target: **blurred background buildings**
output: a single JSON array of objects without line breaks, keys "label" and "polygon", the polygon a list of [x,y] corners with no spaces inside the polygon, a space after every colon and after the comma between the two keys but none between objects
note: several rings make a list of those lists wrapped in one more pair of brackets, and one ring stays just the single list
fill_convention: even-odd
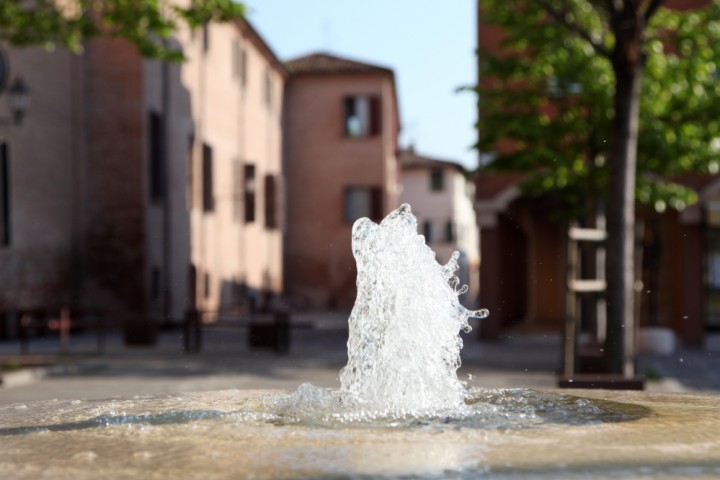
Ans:
[{"label": "blurred background buildings", "polygon": [[[199,311],[205,322],[285,309],[296,311],[351,308],[355,298],[355,269],[350,246],[351,225],[357,218],[368,216],[377,221],[399,204],[403,181],[398,159],[400,122],[394,73],[388,68],[320,52],[282,63],[247,20],[181,31],[173,38],[188,60],[176,64],[144,59],[122,40],[96,39],[78,56],[65,51],[2,47],[10,70],[32,86],[33,108],[22,126],[4,128],[2,140],[3,170],[0,186],[3,202],[0,284],[0,337],[16,336],[20,317],[49,318],[68,307],[73,317],[103,316],[115,327],[124,326],[129,342],[152,342],[155,328],[182,322],[188,311]],[[437,162],[431,169],[409,162],[407,200],[422,204],[420,183],[444,193],[417,210],[438,225],[430,235],[448,251],[454,247],[463,249],[464,278],[475,286],[466,301],[476,303],[477,241],[470,189],[464,169],[449,162]],[[448,177],[437,183],[438,172]]]},{"label": "blurred background buildings", "polygon": [[[489,339],[511,330],[561,332],[567,309],[568,225],[552,216],[549,200],[529,197],[519,188],[526,172],[471,172],[451,161],[438,159],[397,144],[401,125],[396,78],[392,68],[321,52],[282,62],[247,20],[179,31],[174,40],[188,59],[176,64],[144,59],[123,40],[94,39],[80,56],[61,50],[2,47],[6,77],[21,76],[33,91],[32,111],[20,127],[0,126],[0,338],[14,336],[22,314],[48,318],[67,306],[75,317],[104,316],[116,327],[125,327],[136,341],[152,341],[151,331],[162,325],[182,323],[188,311],[200,311],[207,322],[265,312],[350,309],[355,297],[355,267],[350,248],[351,223],[364,215],[377,221],[403,201],[413,205],[420,231],[443,263],[454,249],[461,251],[461,279],[471,287],[463,302],[491,309],[491,316],[482,323],[481,334]],[[637,260],[641,326],[666,328],[687,345],[703,346],[720,327],[720,184],[716,175],[698,174],[676,179],[698,191],[701,202],[680,212],[643,217],[643,256]],[[478,20],[478,46],[498,50],[502,32]],[[689,6],[680,1],[668,1],[670,7]]]},{"label": "blurred background buildings", "polygon": [[[475,176],[477,215],[481,241],[480,304],[493,313],[483,324],[482,335],[493,338],[505,331],[561,331],[569,308],[568,288],[573,247],[569,239],[567,215],[558,214],[562,204],[550,195],[529,194],[522,186],[530,170],[494,171],[481,169]],[[637,338],[641,348],[673,349],[677,340],[686,346],[699,347],[718,344],[720,325],[720,290],[718,286],[718,205],[720,181],[716,173],[697,173],[678,174],[669,180],[698,192],[699,202],[680,210],[638,208],[636,230],[636,316],[639,326]],[[593,312],[593,297],[602,299],[603,291],[583,295],[581,308],[582,328],[581,341],[592,343],[596,350],[601,351],[603,336],[603,319]],[[498,25],[485,23],[478,4],[478,45],[481,58],[486,53],[503,55],[505,32]],[[595,253],[584,249],[581,255],[579,276],[586,278],[602,277],[602,268],[595,267]],[[495,145],[495,151],[481,152],[481,165],[491,164],[498,152],[512,153],[516,147],[510,139],[500,139]],[[672,10],[691,11],[708,6],[707,0],[668,0],[663,5]],[[564,109],[549,87],[546,93],[550,105],[545,107],[549,116],[558,115]],[[653,347],[651,336],[660,334],[660,343],[668,347]],[[487,84],[494,79],[479,78],[478,82]],[[592,219],[583,226],[593,226],[598,220]]]}]

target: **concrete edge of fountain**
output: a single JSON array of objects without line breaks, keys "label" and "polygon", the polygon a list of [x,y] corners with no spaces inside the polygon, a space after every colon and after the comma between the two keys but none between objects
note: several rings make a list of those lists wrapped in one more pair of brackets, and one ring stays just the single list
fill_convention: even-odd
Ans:
[{"label": "concrete edge of fountain", "polygon": [[47,377],[65,375],[72,375],[94,371],[102,370],[108,367],[107,363],[96,360],[85,360],[73,362],[66,361],[62,360],[51,361],[44,365],[32,365],[22,366],[16,370],[0,372],[0,389],[17,387],[29,385]]}]

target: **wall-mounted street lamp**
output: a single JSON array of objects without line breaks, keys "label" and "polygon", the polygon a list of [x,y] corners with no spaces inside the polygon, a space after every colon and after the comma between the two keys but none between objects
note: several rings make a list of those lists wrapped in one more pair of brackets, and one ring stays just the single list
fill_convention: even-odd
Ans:
[{"label": "wall-mounted street lamp", "polygon": [[0,96],[5,93],[9,109],[11,113],[11,117],[0,117],[0,125],[13,125],[17,126],[21,125],[23,119],[31,102],[31,94],[30,90],[21,77],[17,76],[10,86],[6,90],[5,88],[10,76],[9,63],[4,51],[0,48]]},{"label": "wall-mounted street lamp", "polygon": [[31,92],[21,77],[17,77],[6,91],[7,101],[11,113],[11,117],[0,118],[0,125],[11,125],[20,126],[30,104],[32,99]]}]

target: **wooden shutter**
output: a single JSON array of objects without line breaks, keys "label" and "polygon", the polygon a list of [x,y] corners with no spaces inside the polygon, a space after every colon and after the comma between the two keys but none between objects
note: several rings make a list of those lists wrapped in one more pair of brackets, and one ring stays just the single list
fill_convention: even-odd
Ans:
[{"label": "wooden shutter", "polygon": [[379,135],[382,131],[382,104],[380,96],[374,96],[370,98],[370,135]]}]

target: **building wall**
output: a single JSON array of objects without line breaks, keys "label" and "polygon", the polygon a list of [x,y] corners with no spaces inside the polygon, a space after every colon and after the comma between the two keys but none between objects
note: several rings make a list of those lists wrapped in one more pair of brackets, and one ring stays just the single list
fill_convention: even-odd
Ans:
[{"label": "building wall", "polygon": [[[269,59],[242,24],[212,25],[209,30],[209,49],[203,48],[202,31],[181,38],[189,59],[181,71],[182,84],[191,92],[191,114],[195,124],[195,143],[192,154],[192,209],[190,214],[192,237],[191,259],[197,270],[197,305],[206,310],[248,308],[248,294],[255,305],[260,306],[262,292],[281,293],[283,280],[281,223],[272,228],[267,225],[265,211],[265,176],[270,175],[276,179],[276,217],[282,219],[282,108],[285,78],[283,71]],[[209,211],[203,207],[203,144],[212,148],[213,209]],[[246,190],[244,172],[247,165],[255,166],[255,220],[247,221],[245,216]],[[236,66],[237,52],[235,45],[240,45],[246,54],[244,78]],[[265,75],[269,76],[270,96],[267,102]]]},{"label": "building wall", "polygon": [[143,140],[143,89],[140,57],[135,49],[122,40],[101,38],[86,47],[84,55],[84,126],[85,140],[84,177],[84,207],[83,229],[86,235],[83,247],[83,304],[92,307],[101,307],[118,312],[139,313],[145,310],[147,297],[145,277],[146,253],[139,247],[144,244],[145,230]]},{"label": "building wall", "polygon": [[[424,234],[424,223],[431,222],[433,239],[425,239],[430,247],[435,251],[438,262],[443,264],[447,262],[454,251],[459,250],[463,255],[461,259],[461,269],[458,273],[463,283],[468,285],[469,291],[463,298],[466,305],[475,305],[479,287],[479,237],[470,184],[464,175],[453,166],[448,166],[443,169],[444,184],[442,190],[434,191],[431,187],[431,168],[404,168],[401,175],[402,191],[400,198],[401,203],[410,203],[418,220],[419,233]],[[451,242],[447,240],[446,230],[448,221],[452,222],[455,236]]]},{"label": "building wall", "polygon": [[[15,49],[4,48],[8,58],[11,77],[8,85],[19,75],[33,89],[33,104],[21,127],[0,126],[0,142],[7,144],[9,183],[9,245],[0,247],[0,309],[58,307],[71,301],[73,294],[73,275],[77,260],[73,242],[78,239],[75,190],[80,187],[81,173],[72,158],[80,151],[82,112],[75,100],[79,86],[79,60],[61,48],[51,54],[39,48]],[[0,116],[7,118],[11,115],[6,106],[6,93],[0,97]]]},{"label": "building wall", "polygon": [[[383,75],[336,76],[301,76],[292,78],[287,87],[285,116],[288,187],[288,239],[286,245],[286,263],[288,270],[288,289],[292,300],[297,306],[312,307],[348,307],[353,304],[355,295],[355,265],[351,250],[351,223],[344,219],[344,189],[349,186],[380,187],[383,193],[382,212],[386,214],[398,206],[397,165],[395,154],[395,100],[392,93],[392,77]],[[382,131],[380,135],[360,138],[346,138],[344,131],[344,96],[355,95],[380,95],[382,100]]]},{"label": "building wall", "polygon": [[[129,315],[155,322],[181,319],[188,308],[196,306],[213,311],[230,306],[248,308],[248,295],[256,299],[255,306],[283,291],[282,244],[282,107],[286,73],[280,63],[246,22],[211,24],[205,37],[202,29],[181,31],[171,45],[182,48],[188,60],[178,65],[142,59],[133,46],[121,40],[101,38],[90,43],[80,57],[60,49],[50,54],[40,49],[11,49],[13,72],[21,73],[33,92],[33,102],[24,127],[1,132],[10,148],[12,243],[0,249],[4,268],[0,274],[0,308],[79,306],[107,310],[119,319]],[[250,222],[245,219],[245,165],[255,165],[255,220]],[[153,170],[156,146],[161,145],[163,194],[153,195]],[[275,225],[266,221],[266,186],[274,186]],[[203,145],[212,148],[211,181],[203,179]],[[151,114],[158,115],[167,136],[152,134]],[[241,48],[245,52],[244,75],[239,61]],[[211,199],[212,209],[203,204],[203,195]],[[212,183],[212,192],[203,188]]]}]

